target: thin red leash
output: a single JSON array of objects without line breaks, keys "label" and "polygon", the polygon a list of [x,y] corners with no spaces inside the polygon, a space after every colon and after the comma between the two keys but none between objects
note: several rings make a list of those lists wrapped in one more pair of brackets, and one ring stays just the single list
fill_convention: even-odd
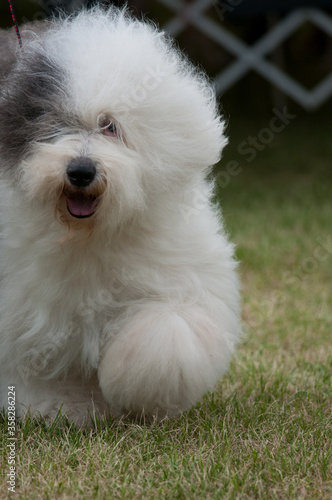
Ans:
[{"label": "thin red leash", "polygon": [[16,18],[14,10],[12,3],[12,0],[8,0],[9,6],[11,12],[12,18],[14,24],[17,37],[20,47],[21,49],[22,47],[22,41]]}]

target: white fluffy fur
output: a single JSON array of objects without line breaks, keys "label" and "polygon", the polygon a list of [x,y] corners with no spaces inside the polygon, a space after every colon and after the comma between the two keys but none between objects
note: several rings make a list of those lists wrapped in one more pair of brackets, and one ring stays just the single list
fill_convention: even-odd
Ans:
[{"label": "white fluffy fur", "polygon": [[[69,116],[77,116],[84,126],[83,130],[66,130],[50,142],[33,142],[30,153],[18,166],[19,175],[14,179],[2,175],[0,196],[2,230],[1,251],[0,350],[1,406],[7,407],[7,386],[16,385],[20,415],[28,409],[34,414],[53,417],[61,406],[71,419],[84,423],[89,411],[119,415],[128,413],[164,416],[176,414],[189,408],[211,389],[226,369],[239,337],[239,289],[232,244],[228,242],[220,223],[220,216],[209,202],[212,186],[205,180],[210,168],[219,158],[226,141],[211,86],[154,27],[134,20],[116,9],[106,12],[96,9],[69,20],[54,21],[48,35],[27,33],[25,51],[41,50],[66,71],[66,92],[63,96],[63,104]],[[91,219],[75,219],[66,212],[63,200],[67,166],[70,160],[83,154],[98,164],[97,187],[101,193],[98,209]],[[110,138],[100,134],[97,121],[106,114],[113,118],[122,137]]]}]

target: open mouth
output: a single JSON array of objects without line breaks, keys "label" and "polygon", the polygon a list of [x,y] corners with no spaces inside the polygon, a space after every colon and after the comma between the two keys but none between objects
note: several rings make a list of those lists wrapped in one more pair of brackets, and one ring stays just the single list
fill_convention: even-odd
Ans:
[{"label": "open mouth", "polygon": [[95,212],[98,203],[95,197],[88,196],[81,193],[75,193],[67,197],[67,208],[69,212],[73,217],[78,218],[87,218],[92,216]]}]

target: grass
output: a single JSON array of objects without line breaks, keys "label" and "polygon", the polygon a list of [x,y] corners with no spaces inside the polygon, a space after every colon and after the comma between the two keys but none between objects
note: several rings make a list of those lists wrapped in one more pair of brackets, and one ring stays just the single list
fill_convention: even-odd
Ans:
[{"label": "grass", "polygon": [[[320,117],[313,128],[309,118],[299,115],[260,152],[252,162],[238,152],[238,144],[269,125],[269,116],[246,122],[242,119],[230,124],[231,145],[216,172],[217,177],[231,159],[238,162],[242,172],[231,177],[227,186],[220,185],[218,193],[227,227],[237,247],[243,290],[243,318],[247,334],[227,375],[220,382],[215,391],[189,412],[175,420],[150,424],[127,422],[110,422],[105,429],[77,430],[60,418],[49,428],[29,420],[19,425],[17,432],[17,490],[21,499],[73,499],[77,498],[152,499],[328,499],[332,494],[332,425],[331,406],[332,262],[331,234],[332,204],[331,191],[332,171],[331,167],[332,147],[327,127],[319,127]],[[3,453],[1,468],[3,472],[0,498],[6,498],[5,476],[8,466]],[[6,420],[1,427],[3,447],[7,444]],[[329,251],[323,248],[321,241],[330,242]]]}]

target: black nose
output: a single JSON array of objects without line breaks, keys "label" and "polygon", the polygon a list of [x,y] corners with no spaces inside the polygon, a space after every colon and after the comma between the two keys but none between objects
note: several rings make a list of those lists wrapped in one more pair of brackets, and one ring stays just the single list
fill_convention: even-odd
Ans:
[{"label": "black nose", "polygon": [[67,168],[67,175],[69,179],[71,184],[77,187],[81,188],[86,187],[92,183],[96,175],[96,168],[94,163],[91,159],[84,157],[80,157],[72,160],[69,164]]}]

